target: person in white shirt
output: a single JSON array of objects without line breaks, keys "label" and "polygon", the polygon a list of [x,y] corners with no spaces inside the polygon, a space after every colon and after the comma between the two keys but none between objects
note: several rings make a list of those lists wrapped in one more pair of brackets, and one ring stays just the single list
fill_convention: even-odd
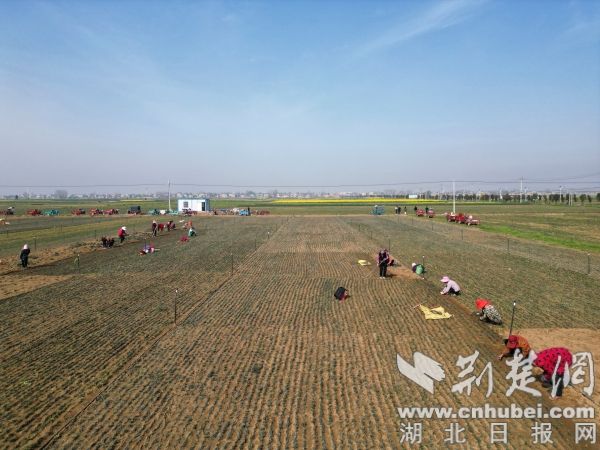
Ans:
[{"label": "person in white shirt", "polygon": [[440,294],[445,295],[460,295],[460,287],[455,281],[451,279],[447,276],[444,276],[440,281],[445,285]]}]

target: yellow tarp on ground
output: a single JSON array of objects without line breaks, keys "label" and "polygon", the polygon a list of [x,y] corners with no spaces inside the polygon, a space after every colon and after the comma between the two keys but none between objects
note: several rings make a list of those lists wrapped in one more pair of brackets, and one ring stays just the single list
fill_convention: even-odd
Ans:
[{"label": "yellow tarp on ground", "polygon": [[371,263],[365,260],[358,260],[358,264],[362,266],[366,266],[371,264]]},{"label": "yellow tarp on ground", "polygon": [[425,316],[425,319],[429,320],[446,319],[453,316],[445,311],[444,307],[439,306],[434,308],[429,308],[423,305],[418,305]]}]

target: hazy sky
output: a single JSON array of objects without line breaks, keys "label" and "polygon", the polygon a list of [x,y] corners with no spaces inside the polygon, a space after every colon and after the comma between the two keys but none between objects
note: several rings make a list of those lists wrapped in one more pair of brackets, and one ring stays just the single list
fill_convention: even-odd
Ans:
[{"label": "hazy sky", "polygon": [[397,183],[409,181],[462,179],[469,180],[555,179],[594,173],[597,187],[600,176],[600,1],[391,1],[155,2],[79,1],[66,2],[0,1],[0,185],[52,185],[162,183],[170,179],[176,183],[255,185],[315,185]]}]

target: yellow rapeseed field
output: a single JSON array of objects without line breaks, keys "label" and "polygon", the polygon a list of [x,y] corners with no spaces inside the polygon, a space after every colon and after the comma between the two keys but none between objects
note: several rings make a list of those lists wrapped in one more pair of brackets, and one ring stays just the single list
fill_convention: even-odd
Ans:
[{"label": "yellow rapeseed field", "polygon": [[278,199],[273,201],[272,203],[281,205],[290,204],[296,205],[309,204],[354,204],[358,203],[369,204],[381,204],[385,203],[402,204],[436,204],[445,203],[447,202],[442,200],[422,199],[390,198],[382,198],[370,197],[368,198],[314,198],[292,199]]}]

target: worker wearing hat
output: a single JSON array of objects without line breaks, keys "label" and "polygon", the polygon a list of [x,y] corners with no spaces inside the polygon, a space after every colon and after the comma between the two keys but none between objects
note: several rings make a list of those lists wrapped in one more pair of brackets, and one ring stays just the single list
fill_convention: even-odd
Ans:
[{"label": "worker wearing hat", "polygon": [[423,265],[422,264],[418,264],[414,262],[411,265],[411,269],[413,273],[415,273],[419,275],[422,275],[425,271],[425,269]]},{"label": "worker wearing hat", "polygon": [[127,230],[126,226],[124,226],[120,228],[118,232],[118,236],[120,240],[120,243],[124,243],[122,242],[124,241],[126,236],[128,236]]},{"label": "worker wearing hat", "polygon": [[487,321],[494,324],[498,325],[502,325],[502,320],[500,314],[497,309],[493,306],[489,300],[478,298],[475,302],[476,307],[481,321]]},{"label": "worker wearing hat", "polygon": [[29,255],[31,251],[28,245],[29,244],[24,244],[24,245],[20,253],[20,257],[21,265],[23,268],[27,268]]},{"label": "worker wearing hat", "polygon": [[505,357],[513,356],[518,349],[523,358],[528,358],[531,348],[527,339],[522,336],[518,335],[511,335],[506,339],[504,339],[505,348],[503,352],[498,356],[498,359],[501,360]]},{"label": "worker wearing hat", "polygon": [[460,295],[460,286],[453,280],[452,280],[447,276],[443,276],[443,277],[440,281],[445,284],[445,285],[440,294],[445,295]]},{"label": "worker wearing hat", "polygon": [[387,249],[384,248],[379,251],[377,257],[377,263],[379,267],[379,272],[380,278],[385,279],[387,274],[387,268],[390,264],[390,255]]}]

